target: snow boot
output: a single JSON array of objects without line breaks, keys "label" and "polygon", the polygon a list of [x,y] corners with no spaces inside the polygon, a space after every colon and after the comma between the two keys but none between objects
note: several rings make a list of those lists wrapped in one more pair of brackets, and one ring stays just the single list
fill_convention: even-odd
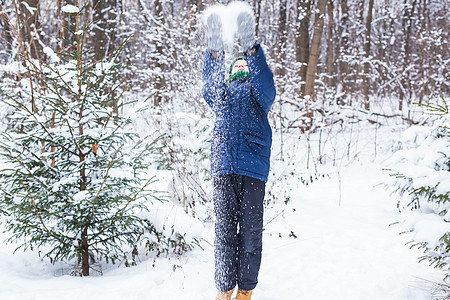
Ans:
[{"label": "snow boot", "polygon": [[207,19],[207,31],[206,35],[207,41],[207,47],[210,52],[222,52],[224,47],[223,45],[222,34],[222,22],[220,17],[218,14],[212,13]]},{"label": "snow boot", "polygon": [[229,291],[223,292],[225,291],[219,291],[216,297],[216,300],[231,300],[231,297],[234,289]]},{"label": "snow boot", "polygon": [[255,25],[254,16],[247,12],[241,12],[237,18],[238,28],[237,35],[241,43],[244,55],[249,50],[254,47],[256,43],[255,32]]},{"label": "snow boot", "polygon": [[247,290],[238,289],[237,295],[236,296],[236,300],[251,300],[252,290],[246,291]]}]

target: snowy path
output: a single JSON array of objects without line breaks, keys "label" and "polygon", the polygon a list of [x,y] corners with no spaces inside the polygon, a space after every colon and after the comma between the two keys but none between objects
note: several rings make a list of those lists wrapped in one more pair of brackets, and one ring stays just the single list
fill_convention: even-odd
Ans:
[{"label": "snowy path", "polygon": [[[342,171],[341,205],[339,207],[339,184],[336,178],[322,179],[309,186],[300,186],[297,195],[285,212],[265,227],[263,258],[259,284],[254,293],[254,300],[303,299],[309,300],[330,299],[411,300],[431,299],[429,284],[424,280],[439,280],[442,274],[423,263],[416,262],[421,251],[408,249],[404,244],[409,237],[397,235],[401,228],[387,225],[396,221],[395,201],[388,198],[388,193],[375,185],[383,181],[383,174],[379,167],[370,165],[366,167],[349,167]],[[11,253],[12,245],[0,248],[0,299],[45,299],[109,299],[188,299],[213,299],[215,295],[213,279],[213,266],[212,247],[208,244],[204,251],[197,249],[179,260],[159,259],[153,269],[150,262],[144,262],[136,267],[107,270],[103,277],[80,278],[68,276],[54,277],[55,267],[37,260],[35,253],[19,253],[13,257]],[[208,240],[213,241],[212,226],[205,231]],[[292,229],[297,238],[287,236]]]}]

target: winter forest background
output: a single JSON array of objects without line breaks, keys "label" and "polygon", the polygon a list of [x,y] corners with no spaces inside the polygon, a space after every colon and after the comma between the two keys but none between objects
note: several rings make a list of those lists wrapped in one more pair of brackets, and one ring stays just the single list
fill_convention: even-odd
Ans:
[{"label": "winter forest background", "polygon": [[[39,248],[39,257],[62,270],[60,275],[99,275],[113,263],[129,266],[151,260],[156,267],[160,257],[189,255],[189,251],[210,251],[211,241],[201,233],[212,225],[211,180],[209,172],[210,134],[214,117],[202,97],[201,73],[205,48],[202,14],[208,6],[233,1],[183,0],[1,0],[0,5],[0,176],[1,185],[0,224],[11,253],[16,247],[31,250]],[[287,228],[279,225],[281,217],[286,224],[299,192],[321,181],[336,180],[338,188],[333,190],[340,203],[343,199],[341,185],[346,168],[375,163],[385,174],[373,184],[386,186],[393,194],[388,197],[396,216],[397,232],[408,233],[407,242],[421,253],[419,259],[442,271],[438,286],[447,298],[450,255],[450,175],[450,144],[448,100],[449,90],[449,2],[424,0],[253,0],[248,2],[256,17],[256,33],[275,77],[277,96],[269,116],[274,135],[271,175],[267,185],[265,230],[287,239],[302,238],[294,229],[295,217]],[[240,44],[236,41],[227,46],[227,63],[239,54]],[[173,264],[173,272],[183,266]]]},{"label": "winter forest background", "polygon": [[[412,102],[426,102],[448,92],[447,75],[448,43],[448,1],[350,1],[247,1],[254,9],[257,21],[256,32],[260,42],[266,46],[270,64],[277,77],[279,104],[283,107],[298,107],[299,119],[288,127],[303,128],[305,106],[326,116],[326,112],[319,110],[320,106],[333,105],[361,107],[366,110],[381,97],[393,98],[393,108],[407,112]],[[96,23],[87,34],[86,43],[92,47],[96,60],[100,60],[117,49],[127,36],[134,35],[121,55],[121,62],[131,65],[136,69],[123,74],[133,82],[133,89],[152,95],[153,103],[168,102],[198,85],[204,48],[202,25],[199,21],[199,15],[208,5],[232,1],[81,1],[78,5],[87,6],[85,18]],[[2,1],[2,46],[1,57],[2,63],[7,63],[19,53],[38,59],[45,59],[44,47],[49,47],[58,52],[74,44],[72,15],[62,12],[61,7],[75,1]],[[315,90],[312,81],[313,75],[317,76]],[[305,103],[305,96],[315,99]]]}]

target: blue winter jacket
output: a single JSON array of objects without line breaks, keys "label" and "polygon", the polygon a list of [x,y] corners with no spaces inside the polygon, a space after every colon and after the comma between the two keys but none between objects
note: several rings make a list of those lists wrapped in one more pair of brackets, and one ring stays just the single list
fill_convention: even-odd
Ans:
[{"label": "blue winter jacket", "polygon": [[203,72],[203,97],[214,112],[216,117],[213,133],[211,167],[212,176],[227,174],[234,174],[245,175],[262,180],[266,182],[268,176],[270,164],[270,151],[272,140],[272,134],[268,119],[268,114],[275,98],[276,92],[272,73],[267,64],[262,48],[257,44],[258,50],[253,56],[246,56],[247,63],[249,68],[249,79],[239,78],[231,82],[225,82],[225,68],[223,54],[215,60],[206,50]]}]

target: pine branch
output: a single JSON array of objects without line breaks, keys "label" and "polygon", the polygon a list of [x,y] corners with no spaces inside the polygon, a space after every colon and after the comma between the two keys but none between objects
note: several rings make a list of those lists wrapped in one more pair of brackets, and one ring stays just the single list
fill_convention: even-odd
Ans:
[{"label": "pine branch", "polygon": [[[142,192],[153,180],[156,177],[154,176],[148,180],[140,189],[141,190],[137,191],[135,195],[131,198],[130,199],[121,211],[118,212],[118,216],[113,219],[110,225],[107,226],[100,231],[91,238],[89,239],[92,240],[99,236],[109,228],[113,226],[118,219],[121,218],[126,209],[129,205],[132,202],[137,199],[138,194]],[[96,243],[94,241],[91,245],[90,243],[89,246],[90,246]]]},{"label": "pine branch", "polygon": [[24,169],[25,167],[25,169],[35,180],[41,184],[47,189],[49,188],[40,180],[34,176],[34,175],[28,168],[18,157],[13,155],[11,151],[4,146],[2,145],[0,145],[0,147],[7,151],[10,155],[3,155],[15,160],[21,164]]},{"label": "pine branch", "polygon": [[[109,136],[104,139],[107,139],[109,137],[114,135],[121,127],[121,125],[118,125],[110,134]],[[99,139],[99,141],[103,141],[103,139]],[[122,125],[124,123],[123,121]]]},{"label": "pine branch", "polygon": [[[14,102],[18,105],[18,107],[23,109],[27,112],[29,116],[33,117],[34,119],[41,127],[50,137],[52,142],[55,140],[51,132],[49,132],[47,127],[43,126],[45,125],[41,123],[35,115],[35,113],[29,110],[26,105],[25,105],[12,97],[8,95],[5,95],[6,97]],[[78,154],[65,147],[64,145],[57,143],[60,147],[74,155],[78,155]],[[18,108],[14,106],[9,103],[6,103],[9,105],[17,109]],[[70,126],[68,123],[68,125],[70,130]],[[67,119],[65,120],[68,122]]]},{"label": "pine branch", "polygon": [[51,233],[44,223],[37,209],[36,204],[33,197],[28,189],[25,184],[24,184],[22,180],[21,183],[28,193],[32,201],[35,211],[35,212],[39,219],[41,223],[49,235],[56,239],[57,240],[61,242],[62,242],[58,237]]},{"label": "pine branch", "polygon": [[70,132],[72,139],[75,144],[76,147],[79,151],[79,153],[74,153],[74,155],[79,156],[84,153],[83,152],[82,149],[81,149],[76,140],[76,138],[72,129],[68,120],[69,119],[65,119],[66,122]]},{"label": "pine branch", "polygon": [[103,189],[103,187],[107,179],[109,178],[108,175],[116,156],[119,151],[123,146],[123,143],[116,151],[113,156],[113,157],[109,163],[107,169],[104,180],[103,180],[99,189],[96,196],[95,197],[92,201],[92,212],[90,217],[88,221],[88,225],[90,224],[94,216],[95,208],[95,202]]},{"label": "pine branch", "polygon": [[[45,66],[48,68],[57,75],[59,80],[64,83],[64,85],[70,92],[72,88],[71,87],[64,79],[60,73],[59,70],[55,69],[52,68],[50,64],[45,63]],[[57,90],[55,90],[55,95],[56,93],[61,100],[62,100],[60,94]]]},{"label": "pine branch", "polygon": [[444,115],[449,114],[449,107],[445,100],[445,99],[442,95],[441,98],[443,102],[443,104],[442,105],[438,103],[427,104],[415,103],[413,104],[416,104],[420,106],[425,107],[428,109],[429,114],[434,115]]}]

